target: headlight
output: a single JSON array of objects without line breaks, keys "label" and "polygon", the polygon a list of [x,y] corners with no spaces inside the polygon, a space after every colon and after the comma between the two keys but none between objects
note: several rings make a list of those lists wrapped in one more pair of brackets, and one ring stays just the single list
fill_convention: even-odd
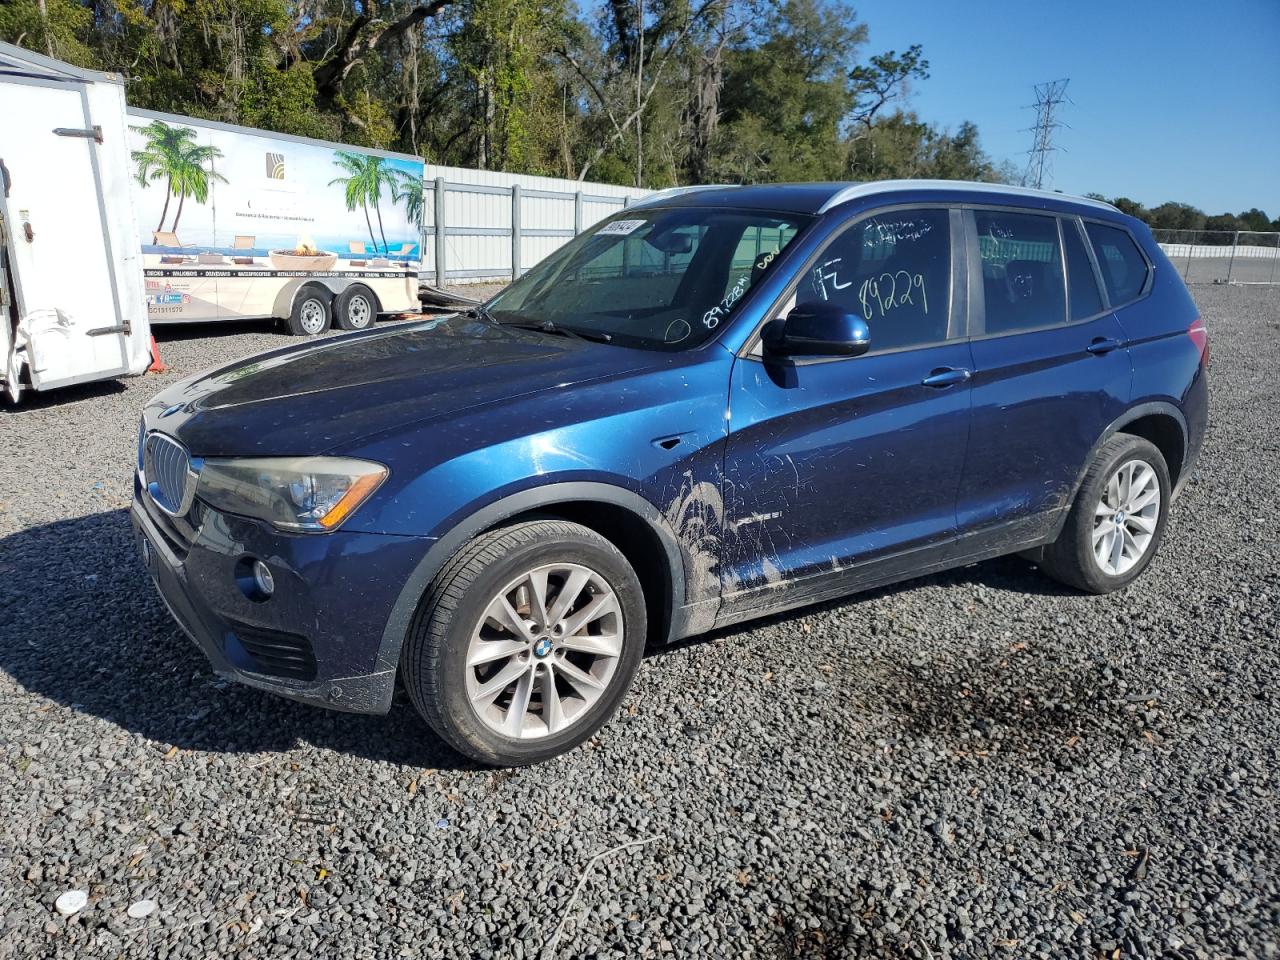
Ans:
[{"label": "headlight", "polygon": [[200,470],[196,496],[215,509],[225,512],[262,519],[283,530],[302,532],[327,532],[335,529],[369,497],[388,475],[388,467],[370,461],[337,457],[283,457],[263,458],[205,459]]}]

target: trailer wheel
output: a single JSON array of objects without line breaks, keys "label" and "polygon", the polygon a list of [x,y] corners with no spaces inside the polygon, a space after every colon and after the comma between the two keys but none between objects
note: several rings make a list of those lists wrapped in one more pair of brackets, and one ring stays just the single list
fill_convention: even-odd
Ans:
[{"label": "trailer wheel", "polygon": [[378,305],[376,297],[370,289],[362,285],[355,284],[348,287],[336,297],[334,305],[334,325],[343,330],[361,330],[369,328],[374,322],[378,312]]},{"label": "trailer wheel", "polygon": [[332,317],[331,298],[327,290],[317,287],[305,287],[295,299],[292,311],[286,322],[289,333],[296,336],[315,336],[323,333],[329,329]]}]

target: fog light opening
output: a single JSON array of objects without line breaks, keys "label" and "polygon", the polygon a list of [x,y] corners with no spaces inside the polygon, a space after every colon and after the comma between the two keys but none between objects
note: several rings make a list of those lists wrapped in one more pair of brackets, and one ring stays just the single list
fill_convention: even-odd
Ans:
[{"label": "fog light opening", "polygon": [[245,556],[240,558],[236,564],[234,574],[237,585],[246,598],[255,602],[264,602],[272,597],[275,589],[274,576],[266,563],[259,559]]},{"label": "fog light opening", "polygon": [[268,566],[260,560],[256,560],[253,565],[252,572],[254,583],[259,592],[269,598],[274,592],[274,578]]}]

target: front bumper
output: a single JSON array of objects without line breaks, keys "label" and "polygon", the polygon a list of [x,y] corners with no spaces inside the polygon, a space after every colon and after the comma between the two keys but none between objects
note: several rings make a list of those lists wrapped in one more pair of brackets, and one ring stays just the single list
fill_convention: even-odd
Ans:
[{"label": "front bumper", "polygon": [[[131,516],[138,545],[159,592],[173,616],[221,676],[294,699],[338,710],[383,714],[390,708],[397,666],[395,652],[383,649],[384,630],[404,583],[432,543],[432,539],[337,531],[322,535],[287,535],[259,522],[218,513],[197,505],[182,524],[170,523],[136,482]],[[257,558],[271,569],[276,589],[269,599],[252,599],[242,587],[244,569]]]}]

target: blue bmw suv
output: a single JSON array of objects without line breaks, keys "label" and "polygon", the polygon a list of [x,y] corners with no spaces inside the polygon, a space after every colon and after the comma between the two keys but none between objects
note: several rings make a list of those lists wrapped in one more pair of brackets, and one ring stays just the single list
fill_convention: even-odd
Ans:
[{"label": "blue bmw suv", "polygon": [[223,676],[332,709],[385,713],[399,683],[429,724],[460,752],[494,765],[534,763],[579,745],[616,711],[647,645],[1006,553],[1031,555],[1049,576],[1100,594],[1127,586],[1153,560],[1173,501],[1196,461],[1207,419],[1207,334],[1189,294],[1144,225],[1103,203],[1016,188],[951,181],[690,188],[655,195],[579,236],[474,311],[286,348],[183,381],[148,402],[141,420],[133,517],[144,559],[173,614]]}]

